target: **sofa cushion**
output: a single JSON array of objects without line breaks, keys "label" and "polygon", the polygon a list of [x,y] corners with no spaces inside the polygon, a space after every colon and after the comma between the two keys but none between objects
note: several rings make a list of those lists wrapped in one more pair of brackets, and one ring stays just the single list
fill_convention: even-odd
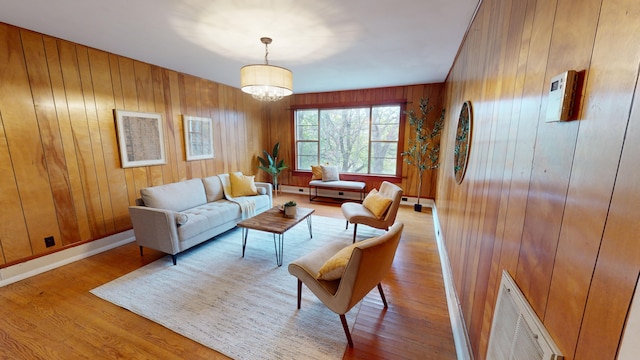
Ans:
[{"label": "sofa cushion", "polygon": [[213,201],[191,209],[185,210],[184,213],[188,215],[188,221],[183,225],[178,228],[178,234],[180,239],[187,239],[194,236],[230,221],[234,221],[240,218],[240,208],[236,203],[226,200]]},{"label": "sofa cushion", "polygon": [[207,202],[205,190],[201,179],[200,178],[141,189],[141,196],[145,206],[175,211],[179,212],[188,209],[201,205]]},{"label": "sofa cushion", "polygon": [[234,173],[229,173],[229,177],[231,188],[231,193],[233,198],[244,196],[258,195],[257,190],[254,181],[255,176],[247,176],[242,174]]},{"label": "sofa cushion", "polygon": [[207,202],[211,202],[219,200],[224,198],[224,194],[221,182],[219,176],[211,176],[202,179],[205,189],[207,200]]}]

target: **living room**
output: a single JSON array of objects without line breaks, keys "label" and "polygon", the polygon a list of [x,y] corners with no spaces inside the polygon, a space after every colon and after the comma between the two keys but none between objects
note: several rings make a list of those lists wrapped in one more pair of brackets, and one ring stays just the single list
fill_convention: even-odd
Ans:
[{"label": "living room", "polygon": [[[0,71],[0,114],[2,122],[2,148],[0,153],[2,201],[0,239],[3,269],[60,249],[88,243],[131,230],[128,209],[144,187],[239,170],[268,181],[268,177],[257,171],[255,157],[278,142],[282,144],[281,157],[293,164],[291,111],[295,106],[398,101],[416,104],[421,97],[428,97],[446,111],[440,170],[426,173],[422,196],[434,200],[440,224],[439,233],[445,242],[469,338],[469,346],[475,357],[484,359],[501,269],[508,269],[567,358],[621,359],[625,329],[634,324],[633,300],[640,267],[640,247],[635,240],[639,228],[637,166],[640,121],[635,94],[640,56],[637,44],[640,9],[636,1],[511,1],[485,0],[481,5],[445,82],[325,93],[298,94],[268,105],[253,100],[239,89],[7,24],[0,24]],[[119,159],[113,108],[162,113],[167,127],[167,165],[123,169]],[[581,72],[582,89],[575,121],[547,123],[545,119],[551,77],[570,69]],[[216,131],[214,159],[192,162],[183,159],[181,114],[213,117]],[[469,99],[473,106],[474,123],[468,170],[458,185],[453,168],[455,129],[462,104]],[[404,167],[399,184],[409,196],[417,195],[417,177]],[[286,170],[280,183],[304,188],[309,178]],[[55,246],[46,248],[43,238],[54,237]],[[367,188],[379,187],[379,181],[369,180]]]}]

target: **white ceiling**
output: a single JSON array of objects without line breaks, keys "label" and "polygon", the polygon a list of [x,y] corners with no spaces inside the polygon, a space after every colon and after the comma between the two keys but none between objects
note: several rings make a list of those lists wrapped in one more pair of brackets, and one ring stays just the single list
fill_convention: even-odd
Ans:
[{"label": "white ceiling", "polygon": [[113,53],[239,88],[239,71],[243,65],[264,62],[265,49],[259,38],[266,36],[273,38],[268,59],[270,64],[289,68],[294,73],[294,93],[319,92],[441,82],[445,80],[470,21],[480,0],[170,0],[0,0],[0,21]]}]

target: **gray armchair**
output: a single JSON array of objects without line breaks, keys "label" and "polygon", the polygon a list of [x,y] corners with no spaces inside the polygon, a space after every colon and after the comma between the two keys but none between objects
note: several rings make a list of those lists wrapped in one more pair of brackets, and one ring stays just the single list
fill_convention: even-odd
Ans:
[{"label": "gray armchair", "polygon": [[403,223],[396,223],[383,235],[354,244],[352,253],[345,266],[340,278],[336,280],[318,280],[317,276],[320,269],[328,260],[345,247],[344,242],[334,241],[290,263],[288,267],[289,272],[298,278],[297,306],[300,310],[301,304],[302,282],[306,285],[328,308],[339,315],[349,346],[353,348],[353,341],[344,315],[375,287],[377,286],[385,307],[388,307],[380,281],[385,277],[391,267],[401,235],[403,228]]},{"label": "gray armchair", "polygon": [[378,219],[375,215],[360,203],[348,202],[342,204],[341,209],[346,220],[346,229],[350,223],[354,223],[353,243],[356,241],[357,228],[358,224],[364,224],[375,228],[387,230],[395,221],[399,206],[400,206],[403,190],[398,186],[387,181],[383,181],[378,192],[385,197],[391,199],[392,202],[382,219]]}]

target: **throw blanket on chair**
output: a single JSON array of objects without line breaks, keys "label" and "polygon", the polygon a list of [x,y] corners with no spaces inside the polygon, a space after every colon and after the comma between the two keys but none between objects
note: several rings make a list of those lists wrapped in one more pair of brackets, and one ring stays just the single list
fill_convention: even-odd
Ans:
[{"label": "throw blanket on chair", "polygon": [[221,181],[225,198],[230,201],[237,203],[240,207],[241,211],[242,219],[246,219],[251,217],[255,215],[256,208],[256,204],[255,200],[250,197],[241,197],[233,198],[231,191],[231,186],[228,174],[219,174],[218,176]]}]

